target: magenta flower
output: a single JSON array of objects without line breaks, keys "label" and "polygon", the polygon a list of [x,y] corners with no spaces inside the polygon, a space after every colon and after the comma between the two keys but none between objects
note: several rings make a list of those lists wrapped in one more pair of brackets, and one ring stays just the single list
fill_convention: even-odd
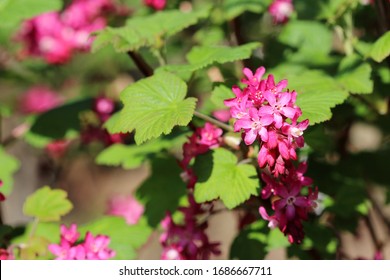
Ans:
[{"label": "magenta flower", "polygon": [[270,91],[266,91],[263,95],[266,100],[267,100],[269,105],[262,106],[260,109],[260,113],[263,115],[269,115],[273,116],[275,123],[275,127],[278,129],[282,127],[283,123],[283,116],[292,119],[297,114],[297,109],[290,106],[291,96],[289,92],[280,93],[280,98]]},{"label": "magenta flower", "polygon": [[68,242],[70,244],[71,244],[75,243],[78,239],[80,235],[80,234],[77,230],[77,225],[75,224],[70,224],[72,225],[68,228],[64,225],[62,225],[60,226],[61,240]]},{"label": "magenta flower", "polygon": [[221,142],[221,136],[223,132],[223,130],[215,126],[210,123],[205,123],[204,127],[199,129],[197,131],[200,137],[199,141],[198,139],[198,144],[207,146],[210,148],[215,148],[219,146]]},{"label": "magenta flower", "polygon": [[6,249],[0,248],[0,260],[13,260],[15,259],[13,253],[8,249]]},{"label": "magenta flower", "polygon": [[20,101],[20,108],[22,112],[27,114],[34,113],[42,113],[54,108],[58,106],[62,103],[62,98],[55,93],[49,89],[43,86],[36,86],[29,89],[22,97]]},{"label": "magenta flower", "polygon": [[255,72],[254,74],[250,69],[246,68],[243,69],[243,73],[246,77],[241,80],[241,82],[248,85],[248,86],[257,87],[261,80],[265,72],[265,68],[263,67],[259,67]]},{"label": "magenta flower", "polygon": [[294,10],[294,7],[292,3],[292,0],[274,0],[272,4],[269,6],[268,10],[271,15],[273,19],[274,23],[278,24],[281,23],[281,24],[286,23],[289,19]]},{"label": "magenta flower", "polygon": [[145,5],[150,7],[156,10],[163,10],[165,8],[166,4],[166,0],[144,0],[144,3]]},{"label": "magenta flower", "polygon": [[110,238],[107,236],[102,235],[98,235],[95,237],[89,232],[87,232],[86,235],[83,245],[83,246],[85,250],[86,259],[91,260],[106,260],[115,256],[115,252],[107,247],[110,242]]},{"label": "magenta flower", "polygon": [[267,128],[273,121],[272,116],[262,115],[260,113],[257,109],[251,108],[249,111],[249,117],[240,119],[235,122],[234,126],[234,130],[237,131],[244,129],[245,133],[245,137],[244,140],[246,145],[250,145],[257,139],[258,135],[264,143],[268,141],[268,133]]},{"label": "magenta flower", "polygon": [[291,191],[287,190],[285,186],[278,186],[275,190],[275,194],[281,198],[274,202],[274,207],[276,211],[285,210],[287,220],[291,220],[295,218],[296,212],[296,208],[305,208],[309,207],[308,202],[306,197],[300,195],[301,188],[298,186],[294,186]]},{"label": "magenta flower", "polygon": [[144,206],[135,199],[131,194],[127,196],[116,196],[112,198],[109,202],[109,208],[107,214],[116,216],[120,216],[126,219],[127,224],[132,225],[137,223],[141,217],[144,212]]},{"label": "magenta flower", "polygon": [[293,118],[292,124],[284,123],[282,128],[282,132],[287,135],[290,142],[294,140],[298,147],[303,147],[304,145],[304,141],[303,134],[304,130],[306,130],[309,124],[309,120],[305,120],[299,123],[294,119]]}]

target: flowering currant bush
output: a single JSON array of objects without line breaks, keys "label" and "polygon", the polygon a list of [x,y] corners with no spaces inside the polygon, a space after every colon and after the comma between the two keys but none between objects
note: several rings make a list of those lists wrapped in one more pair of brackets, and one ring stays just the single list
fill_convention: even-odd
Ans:
[{"label": "flowering currant bush", "polygon": [[[153,259],[177,260],[234,259],[260,259],[284,256],[289,259],[388,259],[389,240],[381,233],[390,231],[386,208],[390,201],[388,168],[389,148],[390,36],[390,2],[386,0],[367,1],[357,0],[259,0],[253,1],[231,0],[65,0],[33,1],[5,1],[0,7],[0,208],[0,259],[47,259],[66,260]],[[351,243],[370,250],[349,250]]]}]

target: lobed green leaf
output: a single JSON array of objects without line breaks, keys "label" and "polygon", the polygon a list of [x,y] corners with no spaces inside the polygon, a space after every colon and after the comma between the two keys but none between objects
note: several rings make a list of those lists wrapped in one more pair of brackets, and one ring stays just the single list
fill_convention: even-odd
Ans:
[{"label": "lobed green leaf", "polygon": [[199,203],[210,201],[220,198],[227,208],[231,209],[235,207],[249,199],[251,195],[258,195],[259,181],[254,165],[245,164],[237,164],[237,157],[227,149],[220,148],[197,158],[195,164],[195,172],[198,177],[198,181],[195,186],[194,196],[196,201]]},{"label": "lobed green leaf", "polygon": [[126,88],[121,94],[121,99],[124,104],[124,108],[106,126],[110,132],[130,132],[135,130],[135,140],[138,145],[146,141],[164,134],[169,134],[175,125],[185,126],[191,121],[196,103],[196,98],[185,98],[187,87],[185,83],[178,77],[169,73],[161,72],[153,76],[139,81]]},{"label": "lobed green leaf", "polygon": [[65,215],[70,212],[73,207],[72,203],[67,199],[67,192],[63,190],[58,189],[54,190],[47,186],[39,189],[27,198],[24,204],[23,208],[23,212],[25,215],[34,217],[44,222],[59,221],[61,217]]}]

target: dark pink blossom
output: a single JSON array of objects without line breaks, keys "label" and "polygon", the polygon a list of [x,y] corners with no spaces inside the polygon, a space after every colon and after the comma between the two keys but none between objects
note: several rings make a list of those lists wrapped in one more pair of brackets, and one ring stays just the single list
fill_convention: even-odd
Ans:
[{"label": "dark pink blossom", "polygon": [[31,88],[21,97],[20,104],[20,108],[22,112],[26,114],[37,113],[42,113],[54,108],[58,106],[63,102],[61,97],[57,94],[44,86],[36,86]]}]

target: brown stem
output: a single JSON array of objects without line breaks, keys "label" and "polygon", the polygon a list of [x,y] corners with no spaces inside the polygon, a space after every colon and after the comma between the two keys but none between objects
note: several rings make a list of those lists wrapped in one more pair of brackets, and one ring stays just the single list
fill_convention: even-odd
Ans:
[{"label": "brown stem", "polygon": [[142,56],[135,52],[131,51],[127,52],[127,53],[132,59],[138,68],[142,73],[145,77],[149,77],[153,75],[153,70],[142,57]]},{"label": "brown stem", "polygon": [[369,217],[370,216],[364,216],[364,220],[367,226],[371,237],[376,249],[376,251],[380,251],[382,248],[382,244],[379,240],[376,234],[375,230],[371,221]]},{"label": "brown stem", "polygon": [[208,116],[204,114],[197,111],[194,112],[194,116],[195,116],[206,121],[211,123],[215,125],[224,129],[224,130],[233,132],[234,131],[233,127],[230,126],[226,124]]}]

